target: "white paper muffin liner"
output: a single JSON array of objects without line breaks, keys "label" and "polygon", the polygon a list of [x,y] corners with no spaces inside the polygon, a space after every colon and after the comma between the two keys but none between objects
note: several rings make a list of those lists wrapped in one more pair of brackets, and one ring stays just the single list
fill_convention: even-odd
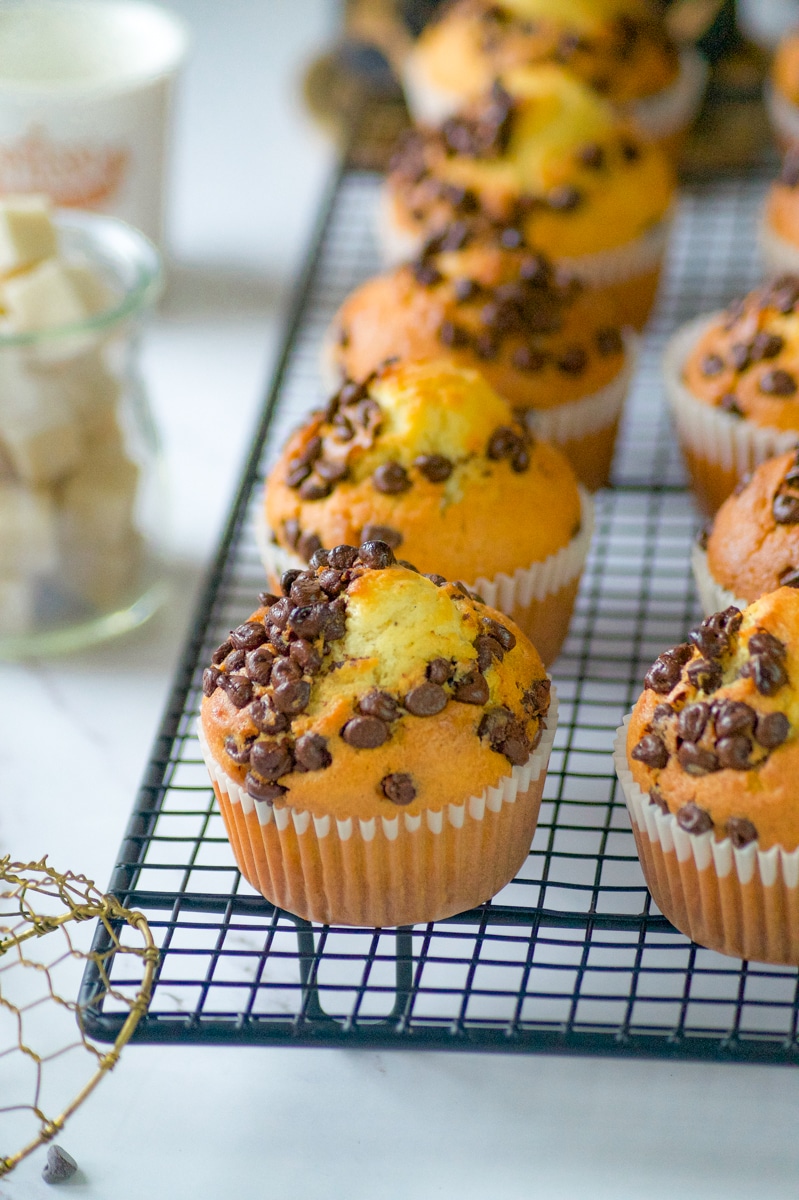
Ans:
[{"label": "white paper muffin liner", "polygon": [[794,449],[799,439],[799,431],[787,431],[755,425],[702,402],[693,395],[683,382],[683,366],[704,331],[721,317],[719,313],[701,316],[681,327],[667,344],[663,362],[667,395],[680,440],[696,455],[719,465],[726,470],[734,470],[739,478],[769,458]]},{"label": "white paper muffin liner", "polygon": [[767,277],[776,277],[786,274],[799,274],[799,247],[795,245],[773,231],[768,225],[765,218],[760,222],[758,230],[758,244],[761,257]]},{"label": "white paper muffin liner", "polygon": [[[635,121],[639,128],[652,140],[662,139],[680,131],[691,123],[699,109],[707,82],[708,66],[703,56],[693,48],[684,48],[680,54],[678,76],[672,84],[655,94],[630,103],[622,108],[623,114]],[[425,72],[423,57],[412,51],[406,58],[402,72],[402,82],[407,105],[415,122],[436,125],[457,113],[464,105],[465,99],[461,93],[451,91],[432,81]]]},{"label": "white paper muffin liner", "polygon": [[767,82],[764,86],[764,101],[772,127],[779,142],[784,146],[799,142],[799,107],[784,96],[775,88],[771,82]]},{"label": "white paper muffin liner", "polygon": [[[779,845],[761,851],[757,840],[740,849],[733,846],[731,839],[716,840],[712,829],[700,835],[686,834],[672,813],[664,813],[636,783],[628,764],[626,745],[630,714],[616,733],[613,759],[638,845],[646,882],[663,914],[692,939],[727,954],[772,962],[799,963],[799,849],[789,852]],[[649,845],[648,863],[640,854]]]},{"label": "white paper muffin liner", "polygon": [[[489,606],[497,608],[511,616],[515,607],[527,608],[534,600],[542,601],[579,579],[591,544],[595,523],[595,508],[591,495],[579,485],[581,508],[580,530],[565,546],[542,561],[534,563],[526,568],[518,568],[512,575],[500,572],[490,580],[480,576],[473,582],[464,581],[469,589],[477,592]],[[279,545],[272,540],[261,508],[255,522],[255,537],[261,559],[268,576],[278,581],[287,569],[307,569],[307,563],[295,552]]]},{"label": "white paper muffin liner", "polygon": [[[220,767],[212,755],[199,722],[197,735],[210,778],[221,795],[223,817],[236,861],[253,886],[258,887],[259,863],[268,858],[270,882],[262,891],[273,902],[308,919],[347,924],[410,924],[446,916],[489,898],[480,892],[481,881],[490,878],[495,891],[508,883],[527,855],[538,814],[543,786],[557,724],[557,697],[553,689],[541,740],[524,765],[514,767],[492,787],[437,809],[427,808],[414,815],[400,810],[392,817],[338,819],[329,815],[317,816],[288,804],[276,806],[256,801]],[[469,855],[477,845],[486,860],[477,865]],[[408,887],[420,895],[407,897]],[[454,896],[461,902],[451,907]],[[524,834],[520,844],[515,834]]]},{"label": "white paper muffin liner", "polygon": [[720,584],[711,573],[708,564],[707,552],[694,543],[691,553],[691,565],[704,615],[709,616],[733,606],[743,610],[749,602],[736,596],[733,592]]}]

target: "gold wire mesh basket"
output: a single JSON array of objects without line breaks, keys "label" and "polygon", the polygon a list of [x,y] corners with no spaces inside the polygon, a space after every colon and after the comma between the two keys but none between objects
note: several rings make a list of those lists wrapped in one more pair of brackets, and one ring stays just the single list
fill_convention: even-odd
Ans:
[{"label": "gold wire mesh basket", "polygon": [[[51,1140],[115,1064],[149,1003],[159,954],[144,915],[123,908],[113,896],[103,895],[89,878],[69,872],[59,873],[45,862],[16,863],[0,857],[0,1179],[39,1146]],[[86,1008],[75,999],[87,961],[93,961],[102,984],[91,1000],[92,1007],[102,1004],[127,1013],[113,1047],[100,1049],[87,1039],[84,1020]],[[125,987],[111,985],[111,961],[120,954],[126,956]],[[105,932],[102,951],[90,948],[95,922],[100,922]]]}]

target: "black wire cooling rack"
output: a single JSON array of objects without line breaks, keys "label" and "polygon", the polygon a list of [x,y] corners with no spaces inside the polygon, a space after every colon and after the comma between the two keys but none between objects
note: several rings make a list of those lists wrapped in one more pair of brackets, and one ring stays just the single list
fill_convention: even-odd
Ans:
[{"label": "black wire cooling rack", "polygon": [[[766,183],[761,177],[702,183],[684,188],[659,307],[645,338],[615,464],[614,487],[599,494],[597,531],[565,649],[553,669],[560,700],[560,718],[538,829],[523,871],[497,897],[480,908],[436,924],[389,931],[314,926],[275,909],[251,890],[235,867],[195,738],[201,673],[213,648],[251,611],[261,578],[251,524],[264,473],[290,427],[322,398],[317,366],[320,340],[338,304],[351,288],[378,267],[373,224],[379,177],[345,169],[330,192],[304,276],[264,416],[110,885],[123,904],[145,912],[162,953],[151,1009],[138,1026],[137,1040],[491,1049],[785,1062],[797,1059],[798,971],[733,960],[692,945],[659,914],[645,887],[610,759],[613,733],[640,690],[643,674],[657,653],[679,640],[700,616],[687,562],[697,524],[664,406],[658,366],[665,338],[682,321],[722,305],[758,280],[754,230]],[[89,1012],[88,1030],[99,1039],[113,1039],[123,1018],[111,999]],[[81,998],[89,1003],[100,983],[89,969]],[[113,966],[112,982],[124,984],[122,960]]]}]

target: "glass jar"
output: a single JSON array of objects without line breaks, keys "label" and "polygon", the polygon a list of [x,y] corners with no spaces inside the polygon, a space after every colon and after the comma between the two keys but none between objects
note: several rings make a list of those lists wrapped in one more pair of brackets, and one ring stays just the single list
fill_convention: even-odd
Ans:
[{"label": "glass jar", "polygon": [[165,521],[164,478],[157,437],[139,370],[139,337],[142,321],[161,292],[163,277],[159,252],[142,234],[116,219],[89,213],[56,212],[58,260],[95,314],[77,322],[53,324],[65,310],[54,290],[43,285],[24,294],[29,332],[12,332],[0,311],[0,656],[8,658],[76,649],[132,629],[150,617],[167,594],[162,550]]}]

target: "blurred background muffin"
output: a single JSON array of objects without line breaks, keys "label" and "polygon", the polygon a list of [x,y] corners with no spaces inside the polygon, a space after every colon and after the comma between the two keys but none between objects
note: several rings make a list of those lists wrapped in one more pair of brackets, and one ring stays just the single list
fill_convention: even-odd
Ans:
[{"label": "blurred background muffin", "polygon": [[759,236],[762,255],[767,274],[774,277],[790,272],[799,274],[799,145],[785,154],[779,177],[774,181],[767,194]]}]

